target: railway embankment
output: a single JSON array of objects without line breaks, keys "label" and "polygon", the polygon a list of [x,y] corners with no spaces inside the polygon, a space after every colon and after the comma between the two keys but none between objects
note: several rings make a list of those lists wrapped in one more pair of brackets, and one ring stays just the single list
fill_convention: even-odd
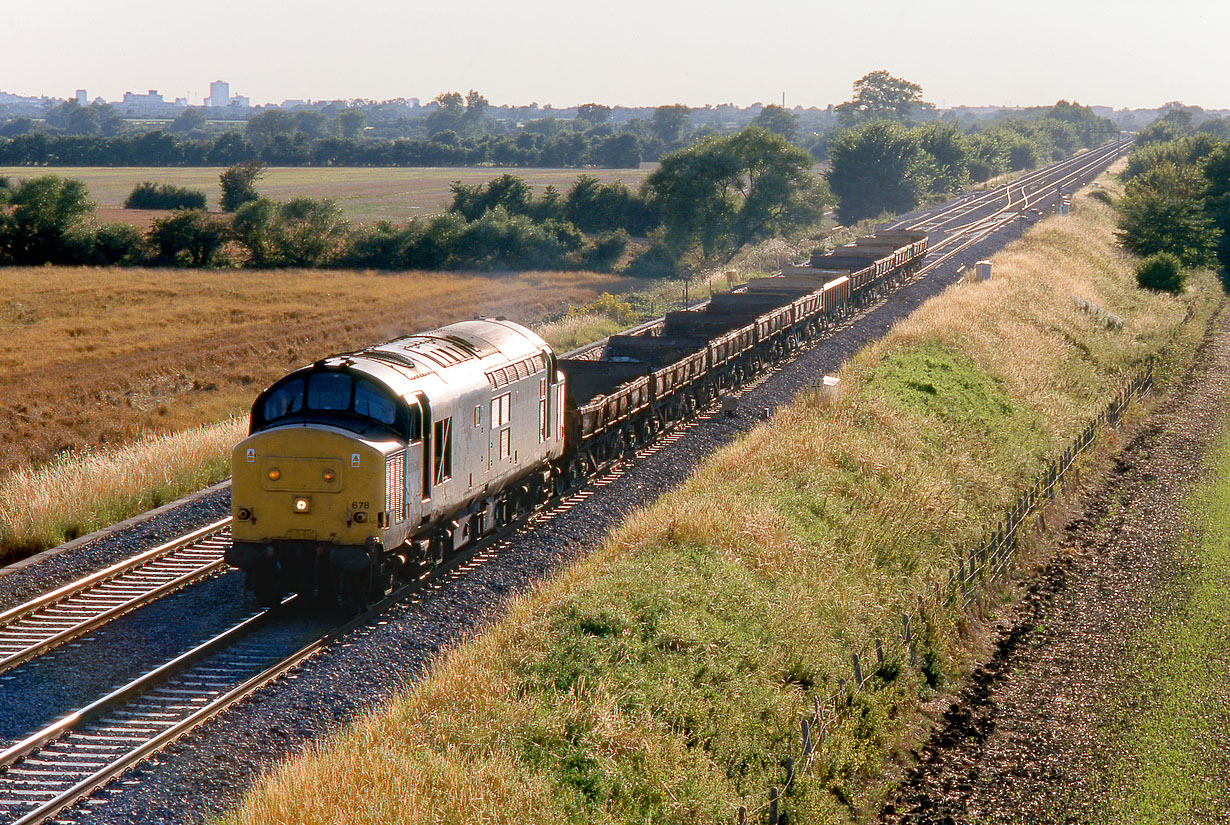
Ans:
[{"label": "railway embankment", "polygon": [[[798,750],[799,720],[849,676],[851,653],[899,628],[901,617],[947,573],[958,552],[979,542],[1015,499],[1151,357],[1163,388],[1190,360],[1221,294],[1212,275],[1199,275],[1181,297],[1144,292],[1135,286],[1130,261],[1115,248],[1111,208],[1078,196],[1070,218],[1050,218],[995,258],[993,280],[949,289],[856,356],[842,371],[838,399],[808,393],[708,462],[683,487],[631,517],[600,549],[515,602],[506,616],[480,636],[444,654],[417,687],[271,776],[232,818],[239,822],[414,820],[428,810],[440,822],[733,821],[738,804],[754,807],[787,777],[781,758]],[[893,749],[917,740],[931,709],[940,708],[989,643],[985,619],[954,607],[926,611],[926,621],[914,627],[916,662],[885,660],[816,746],[811,770],[797,773],[779,803],[793,822],[843,821],[876,808],[887,786],[879,767]]]}]

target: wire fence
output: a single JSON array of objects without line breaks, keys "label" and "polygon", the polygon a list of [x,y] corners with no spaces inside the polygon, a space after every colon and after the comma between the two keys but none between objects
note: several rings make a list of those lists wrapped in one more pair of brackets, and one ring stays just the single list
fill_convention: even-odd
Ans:
[{"label": "wire fence", "polygon": [[1080,480],[1076,460],[1094,444],[1100,431],[1118,426],[1130,402],[1149,393],[1154,387],[1154,360],[1151,356],[1136,376],[1127,382],[1099,415],[1084,428],[1060,455],[1053,459],[1030,487],[1021,493],[985,541],[960,554],[953,564],[919,594],[917,608],[901,615],[900,629],[869,641],[857,652],[852,653],[848,678],[837,679],[838,689],[827,697],[813,696],[813,705],[800,716],[799,748],[781,762],[785,773],[782,788],[770,787],[765,801],[753,809],[739,803],[736,814],[736,825],[751,823],[781,824],[783,798],[798,776],[808,773],[815,766],[818,749],[834,726],[842,720],[854,697],[890,661],[908,662],[911,668],[919,669],[916,629],[929,610],[951,606],[964,611],[977,602],[983,590],[1006,574],[1029,518],[1038,515],[1038,529],[1045,529],[1044,509],[1065,487]]}]

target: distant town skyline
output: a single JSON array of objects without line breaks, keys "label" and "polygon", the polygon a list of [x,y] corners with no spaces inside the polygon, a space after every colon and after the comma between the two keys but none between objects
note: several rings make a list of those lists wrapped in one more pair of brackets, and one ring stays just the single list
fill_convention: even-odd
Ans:
[{"label": "distant town skyline", "polygon": [[44,0],[39,4],[7,4],[0,12],[6,47],[0,53],[0,91],[72,99],[79,88],[110,101],[157,88],[167,98],[205,106],[209,83],[222,78],[254,105],[299,100],[420,98],[425,103],[441,92],[477,89],[495,104],[572,106],[589,101],[628,106],[778,103],[822,107],[848,99],[852,81],[879,67],[923,85],[925,98],[943,107],[1048,105],[1061,98],[1116,108],[1154,108],[1174,99],[1208,108],[1230,108],[1223,34],[1230,29],[1230,7],[1194,0],[1174,0],[1163,8],[1137,0],[1077,3],[1040,0],[1027,5],[974,3],[967,0],[876,0],[833,6],[800,0],[768,0],[754,7],[720,3],[702,8],[675,0],[630,0],[620,5],[539,0],[510,4],[478,0],[454,8],[374,0],[352,0],[342,8],[325,0],[301,0],[290,13],[272,0],[215,0],[205,10],[156,0],[126,0],[119,15],[113,5],[74,0]]}]

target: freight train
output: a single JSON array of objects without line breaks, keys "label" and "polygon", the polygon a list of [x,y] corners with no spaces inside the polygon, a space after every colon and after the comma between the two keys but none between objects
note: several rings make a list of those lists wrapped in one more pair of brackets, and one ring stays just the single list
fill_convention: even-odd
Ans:
[{"label": "freight train", "polygon": [[273,604],[290,591],[355,609],[381,597],[400,581],[416,579],[467,544],[496,533],[739,385],[917,270],[928,247],[923,232],[883,231],[712,298],[702,306],[675,312],[562,357],[531,330],[503,318],[466,321],[321,360],[286,375],[259,395],[252,408],[249,436],[233,452],[232,539],[225,560],[245,571],[246,585],[262,604]]}]

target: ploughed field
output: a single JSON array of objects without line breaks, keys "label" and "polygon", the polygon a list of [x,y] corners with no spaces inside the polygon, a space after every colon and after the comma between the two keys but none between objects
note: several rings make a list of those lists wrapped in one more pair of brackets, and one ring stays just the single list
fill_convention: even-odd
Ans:
[{"label": "ploughed field", "polygon": [[258,391],[288,370],[324,356],[478,315],[503,316],[529,322],[629,286],[624,278],[587,272],[543,272],[479,274],[421,272],[390,274],[348,271],[185,271],[43,267],[0,269],[0,418],[7,422],[0,444],[0,467],[44,462],[63,451],[126,441],[136,436],[214,422],[245,411]]},{"label": "ploughed field", "polygon": [[[256,186],[261,193],[281,202],[297,197],[328,198],[337,201],[347,218],[357,221],[388,220],[402,223],[416,216],[440,212],[452,202],[450,186],[455,180],[467,184],[484,184],[505,173],[517,175],[539,190],[551,184],[564,193],[582,172],[608,183],[621,180],[634,188],[654,169],[650,164],[637,169],[532,169],[505,167],[465,167],[379,168],[357,167],[276,167],[268,169]],[[99,218],[104,221],[124,221],[144,227],[160,211],[123,209],[123,203],[137,183],[151,181],[202,190],[207,194],[209,209],[219,210],[219,176],[223,167],[0,167],[0,176],[15,180],[50,174],[82,180],[100,206]]]}]

